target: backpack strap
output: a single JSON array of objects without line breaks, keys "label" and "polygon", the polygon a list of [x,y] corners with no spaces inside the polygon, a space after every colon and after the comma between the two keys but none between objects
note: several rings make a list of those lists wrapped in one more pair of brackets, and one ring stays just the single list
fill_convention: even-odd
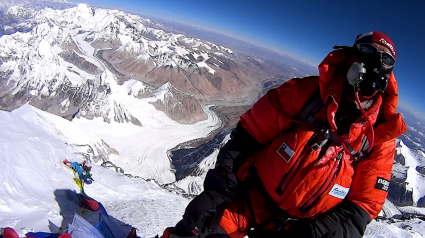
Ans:
[{"label": "backpack strap", "polygon": [[309,99],[304,107],[298,115],[299,120],[308,122],[314,125],[320,132],[324,132],[328,129],[326,125],[323,123],[317,120],[312,116],[317,113],[324,105],[321,99],[320,95],[320,91],[318,88],[312,95]]},{"label": "backpack strap", "polygon": [[366,136],[363,138],[361,147],[359,151],[354,150],[350,145],[340,140],[340,139],[334,132],[330,131],[328,125],[314,118],[313,115],[320,111],[324,105],[322,100],[320,96],[320,91],[318,88],[312,95],[309,99],[304,107],[299,114],[298,117],[300,121],[304,121],[313,124],[320,132],[324,133],[322,137],[319,142],[313,144],[312,149],[316,150],[320,148],[326,144],[330,140],[337,143],[341,145],[348,150],[355,160],[359,160],[361,158],[365,156],[370,144]]}]

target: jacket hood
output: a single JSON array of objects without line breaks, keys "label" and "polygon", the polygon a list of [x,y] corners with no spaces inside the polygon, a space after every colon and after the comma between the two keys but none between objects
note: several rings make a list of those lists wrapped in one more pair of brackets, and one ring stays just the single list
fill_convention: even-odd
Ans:
[{"label": "jacket hood", "polygon": [[[396,113],[396,111],[398,100],[398,88],[396,79],[394,74],[392,71],[389,81],[388,86],[383,96],[383,101],[378,113],[384,116],[385,120],[385,123],[380,124],[374,128],[375,138],[375,145],[377,145],[397,137],[407,131],[406,126],[400,113]],[[325,104],[332,91],[330,88],[331,81],[338,68],[345,61],[351,56],[348,49],[340,49],[331,52],[321,63],[319,66],[319,82],[320,92],[322,100]]]}]

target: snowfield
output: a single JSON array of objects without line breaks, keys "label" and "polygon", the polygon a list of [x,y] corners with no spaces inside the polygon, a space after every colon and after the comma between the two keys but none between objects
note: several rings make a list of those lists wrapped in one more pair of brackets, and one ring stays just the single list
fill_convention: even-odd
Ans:
[{"label": "snowfield", "polygon": [[[73,149],[64,142],[57,136],[63,133],[56,128],[68,128],[75,133],[79,130],[81,141],[97,137],[77,125],[64,119],[26,105],[13,112],[0,111],[0,144],[2,171],[0,178],[0,227],[13,227],[21,236],[30,231],[44,231],[49,232],[48,221],[60,226],[62,222],[61,211],[55,196],[55,192],[61,190],[79,190],[73,180],[74,176],[72,172],[61,163],[65,159],[72,161],[82,162],[82,158],[74,153]],[[103,204],[110,215],[122,222],[138,228],[139,235],[146,236],[152,236],[163,231],[164,227],[171,226],[179,220],[189,200],[180,196],[162,189],[156,182],[127,177],[112,170],[96,164],[90,164],[95,182],[85,186],[86,193]],[[45,120],[43,126],[39,122],[41,117]],[[38,119],[28,115],[41,115]]]}]

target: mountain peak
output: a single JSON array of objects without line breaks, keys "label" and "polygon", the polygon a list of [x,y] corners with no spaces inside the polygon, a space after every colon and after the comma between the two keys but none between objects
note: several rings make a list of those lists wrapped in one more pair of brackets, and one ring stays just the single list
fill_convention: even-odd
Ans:
[{"label": "mountain peak", "polygon": [[81,21],[86,20],[94,16],[93,10],[92,9],[88,4],[84,3],[81,3],[77,5],[76,10],[75,18],[77,21]]},{"label": "mountain peak", "polygon": [[196,100],[194,96],[181,91],[176,88],[169,82],[167,82],[158,89],[155,97],[156,101],[151,102],[155,107],[158,110],[162,111],[167,114],[167,116],[176,121],[185,124],[191,124],[201,120],[205,120],[208,118],[202,107],[198,101]]}]

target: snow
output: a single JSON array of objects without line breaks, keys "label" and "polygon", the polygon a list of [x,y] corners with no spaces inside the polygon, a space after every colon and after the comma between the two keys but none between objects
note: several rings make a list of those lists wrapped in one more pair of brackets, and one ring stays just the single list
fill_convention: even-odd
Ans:
[{"label": "snow", "polygon": [[425,214],[425,208],[421,207],[417,207],[407,206],[405,207],[400,207],[399,210],[405,213],[414,214]]},{"label": "snow", "polygon": [[4,71],[3,72],[8,70],[16,65],[16,62],[14,61],[8,61],[0,65],[0,71]]},{"label": "snow", "polygon": [[39,217],[47,218],[57,223],[61,220],[59,213],[58,206],[54,199],[52,191],[62,188],[75,188],[71,176],[67,176],[66,168],[56,167],[61,163],[61,159],[80,160],[68,150],[64,143],[54,138],[43,130],[38,128],[17,115],[8,112],[0,111],[0,131],[2,131],[0,138],[0,149],[2,152],[0,159],[3,166],[0,181],[3,186],[0,187],[0,222],[1,226],[21,227],[32,227],[44,230],[47,230],[47,222]]},{"label": "snow", "polygon": [[172,96],[170,91],[169,90],[170,86],[171,88],[171,84],[167,82],[167,83],[158,88],[158,89],[155,95],[156,99],[161,101],[165,102],[166,98],[167,94],[168,95]]},{"label": "snow", "polygon": [[[30,106],[26,105],[12,112],[0,111],[0,143],[2,171],[0,178],[0,227],[12,227],[23,237],[27,231],[48,231],[48,220],[60,225],[62,220],[59,207],[53,191],[64,189],[78,190],[73,180],[74,175],[61,163],[64,159],[81,162],[82,158],[71,151],[63,140],[71,140],[78,137],[84,140],[87,135],[81,127],[60,117],[41,111]],[[91,164],[95,183],[85,186],[86,193],[101,202],[105,207],[110,215],[139,229],[139,235],[146,236],[152,236],[161,232],[167,226],[171,226],[179,220],[189,200],[161,189],[156,183],[124,176],[95,164]]]},{"label": "snow", "polygon": [[88,4],[78,4],[77,7],[75,16],[74,21],[80,22],[81,21],[87,20],[93,16],[93,12],[91,8]]},{"label": "snow", "polygon": [[89,133],[85,129],[80,127],[74,123],[57,116],[50,114],[26,104],[11,112],[11,113],[21,118],[44,131],[59,140],[69,143],[82,144],[86,144],[101,143],[101,140],[95,136]]},{"label": "snow", "polygon": [[187,56],[185,55],[189,54],[189,51],[182,47],[177,47],[179,46],[175,47],[177,53],[182,56]]},{"label": "snow", "polygon": [[389,218],[396,217],[400,217],[402,216],[402,212],[390,201],[387,199],[384,204],[382,209],[379,215],[377,216],[382,217]]},{"label": "snow", "polygon": [[407,189],[413,191],[413,195],[412,193],[414,203],[417,204],[419,200],[425,193],[425,176],[419,173],[415,168],[425,166],[425,158],[422,151],[418,151],[414,152],[407,147],[403,142],[404,141],[399,140],[399,147],[396,152],[403,155],[406,161],[405,162],[406,166],[402,167],[398,165],[395,166],[397,173],[402,175],[406,174],[407,176],[405,181],[407,184]]},{"label": "snow", "polygon": [[[183,35],[166,33],[162,30],[145,27],[148,20],[116,10],[103,9],[97,8],[93,10],[88,4],[79,4],[75,7],[63,10],[54,10],[50,8],[46,8],[40,11],[32,11],[30,18],[21,23],[33,27],[30,32],[18,32],[0,37],[0,45],[4,46],[0,52],[0,56],[7,59],[0,67],[1,71],[12,70],[10,80],[19,84],[12,93],[17,93],[24,87],[31,87],[33,96],[48,95],[50,88],[45,85],[58,86],[66,82],[78,86],[94,76],[67,62],[58,55],[64,50],[59,47],[69,35],[83,53],[76,52],[81,57],[103,71],[109,68],[96,56],[97,50],[90,44],[97,39],[109,39],[122,44],[117,51],[127,52],[134,55],[133,57],[144,62],[149,61],[158,68],[164,66],[187,69],[193,67],[206,68],[208,73],[215,74],[215,70],[205,62],[210,57],[208,52],[196,49],[210,49],[216,51],[229,52],[229,49],[193,38],[187,38]],[[192,54],[196,57],[202,56],[203,62],[196,63],[189,60],[188,54]],[[156,39],[151,41],[144,37],[145,34]],[[130,24],[135,28],[128,28]],[[117,30],[111,33],[111,29]],[[135,33],[133,29],[138,29]],[[211,46],[215,46],[214,50]]]},{"label": "snow", "polygon": [[111,92],[109,99],[111,103],[119,103],[126,106],[126,110],[132,115],[139,120],[142,126],[138,126],[131,123],[118,123],[114,121],[110,123],[105,122],[100,118],[95,118],[91,120],[83,118],[73,120],[73,122],[93,133],[103,140],[110,146],[119,152],[119,156],[111,156],[111,161],[118,166],[123,168],[126,173],[141,177],[147,179],[154,179],[162,184],[174,182],[175,178],[167,153],[167,151],[182,143],[195,139],[205,137],[210,133],[221,125],[221,120],[207,106],[203,108],[209,118],[191,125],[178,123],[170,119],[162,112],[156,110],[154,106],[150,103],[159,99],[165,95],[172,96],[168,88],[172,86],[169,83],[165,84],[158,90],[157,95],[151,98],[139,99],[128,93],[130,84],[118,85],[115,78],[112,73],[106,70],[101,76],[102,80],[109,85]]},{"label": "snow", "polygon": [[72,84],[75,86],[81,85],[82,82],[86,81],[85,79],[91,76],[91,75],[84,71],[80,69],[74,65],[64,60],[62,57],[58,56],[58,57],[60,64],[61,69],[66,75]]},{"label": "snow", "polygon": [[[130,112],[141,122],[142,128],[131,124],[125,124],[112,122],[111,124],[105,123],[99,117],[93,120],[79,119],[74,120],[75,123],[88,129],[93,132],[111,146],[119,151],[120,155],[110,157],[111,161],[118,166],[122,167],[126,173],[145,178],[153,178],[162,183],[170,183],[175,181],[175,177],[173,172],[167,155],[167,151],[184,142],[198,138],[204,137],[219,126],[221,122],[215,114],[207,108],[203,108],[208,115],[208,119],[191,125],[186,125],[177,123],[168,118],[164,113],[158,111],[149,103],[149,99],[134,100],[128,99],[133,106],[129,108]],[[124,105],[129,105],[127,101]]]},{"label": "snow", "polygon": [[74,51],[77,55],[83,58],[87,61],[93,64],[101,70],[106,70],[107,67],[102,63],[104,62],[102,62],[95,57],[97,56],[87,55],[82,55],[77,52]]},{"label": "snow", "polygon": [[208,65],[204,62],[201,62],[197,63],[198,67],[203,67],[209,70],[207,71],[212,74],[216,73],[215,72],[215,70],[213,69]]},{"label": "snow", "polygon": [[139,91],[143,91],[142,92],[148,87],[144,83],[133,79],[130,79],[123,83],[123,87],[127,88],[128,95],[129,94],[130,94],[134,96],[137,96]]},{"label": "snow", "polygon": [[407,176],[407,170],[409,169],[400,164],[396,163],[393,166],[393,171],[392,175],[397,178],[399,179],[403,179],[404,180]]},{"label": "snow", "polygon": [[87,34],[80,34],[73,36],[73,38],[78,44],[86,54],[87,55],[93,56],[95,51],[94,47],[93,47],[86,41],[83,39],[85,38]]},{"label": "snow", "polygon": [[[424,221],[417,219],[413,219],[415,220],[404,222],[401,221],[393,224],[387,224],[383,222],[378,222],[374,220],[370,223],[365,232],[364,238],[401,238],[399,237],[408,238],[419,238],[424,237],[425,231],[424,225]],[[406,230],[407,226],[411,227],[413,230]]]}]

